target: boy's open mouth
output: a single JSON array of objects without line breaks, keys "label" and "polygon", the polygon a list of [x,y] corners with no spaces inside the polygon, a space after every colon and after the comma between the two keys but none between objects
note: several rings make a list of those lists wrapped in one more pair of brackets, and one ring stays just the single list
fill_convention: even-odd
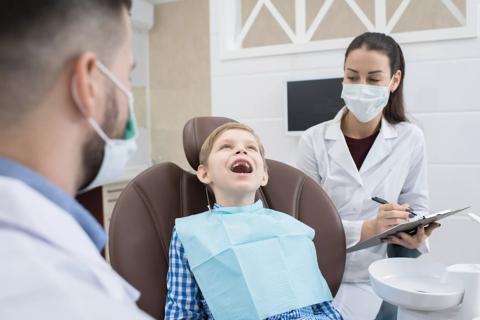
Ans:
[{"label": "boy's open mouth", "polygon": [[253,171],[253,169],[249,162],[245,160],[241,159],[239,159],[234,162],[231,167],[230,170],[235,173],[246,174],[252,173]]}]

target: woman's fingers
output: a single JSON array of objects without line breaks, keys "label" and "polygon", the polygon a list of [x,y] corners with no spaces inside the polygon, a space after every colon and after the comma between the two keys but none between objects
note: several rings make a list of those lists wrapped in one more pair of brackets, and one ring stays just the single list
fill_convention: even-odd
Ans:
[{"label": "woman's fingers", "polygon": [[407,205],[399,205],[394,203],[390,203],[390,204],[381,205],[380,208],[381,211],[406,211],[404,210],[410,206]]},{"label": "woman's fingers", "polygon": [[407,220],[402,218],[389,218],[391,219],[386,219],[384,220],[386,225],[391,226],[393,226],[392,227],[397,225],[400,224],[407,222]]},{"label": "woman's fingers", "polygon": [[411,207],[410,206],[408,203],[403,203],[405,204],[401,204],[401,207],[405,208],[403,209],[405,210]]},{"label": "woman's fingers", "polygon": [[416,247],[420,246],[420,245],[427,237],[425,234],[425,229],[423,226],[419,226],[418,228],[417,226],[417,231],[413,237],[416,242]]},{"label": "woman's fingers", "polygon": [[385,242],[391,244],[396,244],[405,247],[409,248],[409,244],[404,241],[403,239],[398,236],[390,236],[385,239]]},{"label": "woman's fingers", "polygon": [[403,232],[400,232],[396,234],[387,238],[387,243],[395,244],[411,249],[417,249],[420,244],[415,237]]},{"label": "woman's fingers", "polygon": [[405,212],[406,208],[398,205],[392,204],[387,204],[389,205],[384,205],[380,207],[378,215],[379,218],[383,218],[388,219],[397,218],[408,219],[408,214],[409,214],[406,210]]},{"label": "woman's fingers", "polygon": [[389,226],[394,226],[398,224],[404,223],[408,221],[408,212],[404,211],[393,210],[389,211],[381,211],[379,214],[378,219],[382,221],[381,223],[384,225]]},{"label": "woman's fingers", "polygon": [[441,226],[442,225],[436,222],[434,222],[432,223],[426,228],[424,230],[426,237],[429,237],[435,229]]},{"label": "woman's fingers", "polygon": [[379,208],[377,216],[374,221],[374,233],[376,234],[380,233],[397,225],[408,222],[409,213],[405,211],[408,207],[408,204],[400,205],[393,203],[382,205]]},{"label": "woman's fingers", "polygon": [[421,237],[423,237],[423,235],[420,235],[420,237],[417,237],[418,231],[417,229],[417,234],[416,234],[413,236],[407,233],[403,232],[398,233],[398,237],[406,244],[404,246],[411,249],[418,248],[422,242]]},{"label": "woman's fingers", "polygon": [[433,231],[441,225],[435,222],[426,227],[427,228],[422,227],[418,227],[415,235],[411,235],[405,232],[399,232],[394,235],[388,237],[383,241],[391,244],[395,244],[411,249],[417,249],[425,239],[429,237]]}]

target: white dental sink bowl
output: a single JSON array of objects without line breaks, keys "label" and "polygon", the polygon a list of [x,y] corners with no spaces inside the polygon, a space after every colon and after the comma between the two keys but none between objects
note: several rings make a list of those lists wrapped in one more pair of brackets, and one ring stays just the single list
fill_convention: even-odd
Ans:
[{"label": "white dental sink bowl", "polygon": [[448,280],[444,277],[446,269],[445,265],[437,263],[430,263],[416,259],[408,258],[390,258],[373,262],[369,268],[370,280],[373,288],[377,294],[384,300],[392,304],[403,308],[422,311],[437,311],[444,310],[459,305],[464,294],[464,282],[456,280]]}]

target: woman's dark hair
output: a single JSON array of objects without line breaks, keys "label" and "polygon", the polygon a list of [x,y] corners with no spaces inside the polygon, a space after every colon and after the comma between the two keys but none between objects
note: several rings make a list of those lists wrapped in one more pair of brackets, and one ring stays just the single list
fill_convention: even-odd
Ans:
[{"label": "woman's dark hair", "polygon": [[382,33],[367,32],[358,36],[351,42],[346,51],[345,56],[345,61],[352,50],[363,48],[367,50],[374,50],[384,53],[389,59],[391,76],[400,69],[401,73],[401,77],[400,84],[394,92],[390,94],[388,102],[383,112],[385,118],[389,123],[394,124],[408,120],[405,114],[404,100],[403,95],[403,81],[405,77],[405,63],[403,53],[397,42],[391,37]]}]

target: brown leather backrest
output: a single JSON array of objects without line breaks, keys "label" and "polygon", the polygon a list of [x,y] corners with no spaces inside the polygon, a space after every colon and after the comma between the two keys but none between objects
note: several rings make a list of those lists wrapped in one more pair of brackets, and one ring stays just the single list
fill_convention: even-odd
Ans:
[{"label": "brown leather backrest", "polygon": [[[207,202],[204,187],[193,174],[185,171],[172,163],[162,163],[148,169],[132,180],[122,193],[114,209],[110,225],[110,235],[109,250],[111,263],[116,271],[142,293],[138,306],[156,318],[163,318],[166,293],[166,277],[168,269],[168,252],[172,229],[176,218],[206,211]],[[269,171],[269,183],[257,192],[257,197],[262,199],[266,207],[290,214],[315,229],[316,235],[314,240],[320,268],[333,294],[337,292],[343,275],[345,260],[345,239],[342,224],[333,203],[319,185],[297,169],[277,161],[267,160]],[[184,128],[184,146],[187,157],[192,166],[198,166],[198,154],[201,145],[209,133],[222,124],[233,120],[225,118],[203,117],[190,120]]]}]

